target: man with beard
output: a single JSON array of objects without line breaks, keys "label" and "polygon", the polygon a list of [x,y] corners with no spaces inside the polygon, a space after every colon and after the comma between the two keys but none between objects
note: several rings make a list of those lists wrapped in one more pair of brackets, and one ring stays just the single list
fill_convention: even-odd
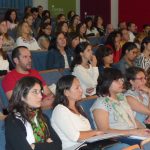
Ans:
[{"label": "man with beard", "polygon": [[32,67],[32,62],[31,53],[28,49],[27,47],[23,46],[19,46],[14,49],[12,53],[12,59],[16,65],[15,69],[8,73],[4,78],[2,82],[2,86],[5,92],[8,99],[9,100],[12,94],[12,92],[15,86],[17,81],[22,78],[26,76],[32,76],[37,78],[42,81],[43,86],[43,90],[44,98],[42,102],[42,107],[51,107],[52,103],[54,99],[54,95],[52,93],[49,89],[42,77],[40,75],[38,71],[31,69]]}]

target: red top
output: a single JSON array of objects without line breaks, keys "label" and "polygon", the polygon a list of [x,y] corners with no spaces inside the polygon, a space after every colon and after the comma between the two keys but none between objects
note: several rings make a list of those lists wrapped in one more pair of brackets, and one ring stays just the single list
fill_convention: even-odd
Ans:
[{"label": "red top", "polygon": [[30,74],[24,74],[18,73],[15,69],[13,70],[7,74],[4,78],[2,82],[2,86],[5,92],[5,93],[14,89],[15,86],[17,81],[24,77],[29,76],[35,77],[42,81],[43,86],[47,85],[46,84],[46,83],[40,75],[38,71],[34,70],[30,70],[29,73]]}]

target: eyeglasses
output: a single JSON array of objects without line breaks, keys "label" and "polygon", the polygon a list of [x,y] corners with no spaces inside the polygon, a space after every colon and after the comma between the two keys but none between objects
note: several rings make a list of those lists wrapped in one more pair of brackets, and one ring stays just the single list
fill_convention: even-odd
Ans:
[{"label": "eyeglasses", "polygon": [[32,94],[37,95],[41,94],[42,95],[43,94],[43,90],[35,90],[37,89],[30,91]]},{"label": "eyeglasses", "polygon": [[147,77],[142,77],[140,78],[135,78],[135,80],[141,80],[139,81],[147,80]]}]

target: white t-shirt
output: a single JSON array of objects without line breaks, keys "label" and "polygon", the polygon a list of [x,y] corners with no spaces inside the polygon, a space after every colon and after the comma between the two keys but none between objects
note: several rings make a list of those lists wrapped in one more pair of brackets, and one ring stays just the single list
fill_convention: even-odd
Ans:
[{"label": "white t-shirt", "polygon": [[17,37],[16,44],[18,46],[26,46],[29,50],[33,51],[36,50],[40,50],[41,49],[38,44],[35,38],[33,37],[29,40],[27,40],[21,37],[19,37],[18,39]]},{"label": "white t-shirt", "polygon": [[77,141],[78,141],[80,135],[80,131],[86,131],[91,130],[91,127],[89,122],[88,119],[81,115],[76,114],[74,113],[66,107],[60,104],[54,108],[51,119],[51,124],[54,129],[59,136],[62,142],[62,145],[63,149],[69,147],[70,147],[78,143]]},{"label": "white t-shirt", "polygon": [[64,54],[63,55],[65,63],[65,68],[69,68],[68,59],[66,53]]},{"label": "white t-shirt", "polygon": [[[72,74],[76,76],[79,80],[82,88],[83,90],[83,94],[86,95],[92,95],[96,94],[97,79],[98,79],[99,74],[98,67],[93,67],[90,65],[91,66],[87,69],[85,68],[81,65],[76,65],[74,69]],[[94,88],[94,91],[91,93],[90,94],[86,92],[87,88]]]},{"label": "white t-shirt", "polygon": [[0,56],[0,70],[5,70],[9,71],[9,64],[8,60],[4,60],[2,56]]}]

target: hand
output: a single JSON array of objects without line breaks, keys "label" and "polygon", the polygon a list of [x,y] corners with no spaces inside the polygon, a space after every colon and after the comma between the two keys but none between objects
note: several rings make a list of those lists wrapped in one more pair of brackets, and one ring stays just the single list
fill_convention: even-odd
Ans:
[{"label": "hand", "polygon": [[101,135],[105,133],[102,131],[96,130],[96,134],[94,135],[98,136],[96,135]]},{"label": "hand", "polygon": [[94,88],[90,87],[92,88],[87,88],[86,91],[87,94],[91,94],[94,90]]},{"label": "hand", "polygon": [[136,129],[134,134],[140,136],[150,136],[150,130],[148,129]]},{"label": "hand", "polygon": [[44,108],[52,108],[54,99],[55,98],[53,94],[52,94],[48,96],[45,96],[42,101],[41,107]]},{"label": "hand", "polygon": [[146,86],[141,86],[138,88],[141,92],[142,91],[146,93],[150,94],[150,88],[149,88]]},{"label": "hand", "polygon": [[45,141],[49,143],[53,142],[54,141],[50,138],[49,138]]},{"label": "hand", "polygon": [[97,60],[95,55],[92,55],[92,57],[90,61],[91,65],[94,67],[98,66],[97,65]]},{"label": "hand", "polygon": [[30,145],[33,150],[35,149],[35,145],[33,144]]}]

